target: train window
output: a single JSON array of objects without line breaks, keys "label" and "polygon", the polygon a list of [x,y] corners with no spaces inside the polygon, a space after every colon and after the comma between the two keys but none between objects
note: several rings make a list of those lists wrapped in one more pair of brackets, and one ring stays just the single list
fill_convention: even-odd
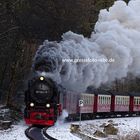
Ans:
[{"label": "train window", "polygon": [[122,103],[121,102],[121,98],[119,96],[118,98],[118,104]]},{"label": "train window", "polygon": [[100,96],[100,104],[102,104],[102,96]]},{"label": "train window", "polygon": [[138,97],[138,106],[140,103],[140,99]]},{"label": "train window", "polygon": [[107,97],[104,97],[104,104],[107,104]]},{"label": "train window", "polygon": [[129,105],[129,98],[127,98],[127,105]]},{"label": "train window", "polygon": [[126,97],[125,101],[125,105],[127,105],[128,98]]},{"label": "train window", "polygon": [[117,104],[117,96],[115,99],[115,104]]},{"label": "train window", "polygon": [[87,106],[89,103],[89,97],[87,97]]},{"label": "train window", "polygon": [[90,104],[92,104],[94,101],[93,96],[91,96],[91,100]]},{"label": "train window", "polygon": [[107,97],[107,104],[109,104],[109,97]]},{"label": "train window", "polygon": [[136,97],[136,106],[138,103],[138,99]]},{"label": "train window", "polygon": [[120,97],[120,103],[122,106],[123,102],[122,97]]},{"label": "train window", "polygon": [[127,106],[128,104],[128,99],[127,97],[126,104]]},{"label": "train window", "polygon": [[120,97],[120,103],[118,104],[122,104],[122,97]]},{"label": "train window", "polygon": [[125,105],[127,105],[127,98],[125,98],[124,106]]},{"label": "train window", "polygon": [[124,105],[125,98],[123,96],[121,99],[122,103],[120,104]]},{"label": "train window", "polygon": [[102,96],[102,103],[103,105],[105,101],[105,97],[103,96]]},{"label": "train window", "polygon": [[120,97],[120,103],[118,104],[122,104],[122,97]]},{"label": "train window", "polygon": [[89,95],[89,105],[91,102],[91,97]]},{"label": "train window", "polygon": [[92,95],[90,98],[90,104],[92,104]]},{"label": "train window", "polygon": [[117,104],[119,104],[120,99],[121,98],[117,97]]},{"label": "train window", "polygon": [[84,96],[85,106],[87,103],[87,99],[85,95]]},{"label": "train window", "polygon": [[98,98],[98,102],[100,105],[100,95]]},{"label": "train window", "polygon": [[108,104],[110,104],[110,98],[109,96]]},{"label": "train window", "polygon": [[89,97],[87,97],[87,104],[89,104]]},{"label": "train window", "polygon": [[102,96],[102,104],[106,103],[105,102],[105,98],[106,97]]},{"label": "train window", "polygon": [[85,103],[86,106],[87,104],[87,97],[84,97]]},{"label": "train window", "polygon": [[118,104],[121,104],[121,97],[118,97]]},{"label": "train window", "polygon": [[125,97],[122,97],[122,105],[126,104],[125,103]]},{"label": "train window", "polygon": [[125,105],[126,98],[124,96],[122,99],[122,105]]},{"label": "train window", "polygon": [[124,99],[123,101],[123,97],[121,97],[121,104],[122,106]]},{"label": "train window", "polygon": [[103,97],[103,104],[107,104],[106,103],[107,98],[104,96]]},{"label": "train window", "polygon": [[106,97],[106,101],[105,104],[108,104],[108,97]]},{"label": "train window", "polygon": [[103,97],[105,98],[104,104],[107,104],[107,97]]},{"label": "train window", "polygon": [[126,96],[126,100],[125,105],[129,104],[128,103],[128,98]]},{"label": "train window", "polygon": [[137,104],[136,97],[134,100],[134,104],[136,105]]},{"label": "train window", "polygon": [[106,97],[105,104],[108,104],[108,97]]},{"label": "train window", "polygon": [[85,106],[87,104],[87,100],[88,99],[84,98],[85,102]]}]

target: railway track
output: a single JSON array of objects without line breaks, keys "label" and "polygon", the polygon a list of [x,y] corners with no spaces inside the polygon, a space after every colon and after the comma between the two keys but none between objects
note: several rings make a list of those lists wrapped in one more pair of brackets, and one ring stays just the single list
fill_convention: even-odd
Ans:
[{"label": "railway track", "polygon": [[46,129],[47,131],[48,127],[43,127],[45,128],[35,126],[31,126],[25,130],[25,135],[31,140],[58,140],[50,136],[46,133]]}]

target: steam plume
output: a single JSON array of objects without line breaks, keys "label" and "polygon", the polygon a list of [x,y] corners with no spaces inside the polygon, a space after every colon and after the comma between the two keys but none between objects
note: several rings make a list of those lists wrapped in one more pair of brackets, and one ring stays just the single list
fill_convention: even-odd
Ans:
[{"label": "steam plume", "polygon": [[[70,31],[62,35],[62,41],[58,43],[59,42],[50,42],[46,40],[39,48],[34,59],[33,69],[40,71],[36,67],[41,63],[43,68],[46,72],[46,75],[52,77],[56,81],[61,84],[65,87],[71,90],[84,91],[89,85],[93,85],[98,88],[102,83],[112,82],[116,79],[120,79],[127,76],[128,72],[136,76],[140,76],[140,60],[139,62],[140,54],[140,4],[139,0],[134,0],[130,1],[128,5],[122,1],[116,1],[113,6],[109,8],[109,10],[105,9],[100,11],[99,18],[92,33],[90,38],[86,38],[82,35],[76,34]],[[99,60],[103,59],[108,60],[112,59],[115,61],[111,63],[109,62],[85,62],[87,63],[81,62],[76,63],[74,62],[63,62],[64,59],[94,59]]]}]

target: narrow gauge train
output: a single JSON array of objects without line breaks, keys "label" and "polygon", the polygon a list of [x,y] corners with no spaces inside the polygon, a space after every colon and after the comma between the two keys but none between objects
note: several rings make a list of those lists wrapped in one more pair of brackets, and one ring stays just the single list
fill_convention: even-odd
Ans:
[{"label": "narrow gauge train", "polygon": [[[67,110],[69,115],[67,119],[69,120],[73,119],[74,120],[78,119],[80,111],[81,111],[83,120],[84,119],[92,119],[96,117],[97,116],[104,116],[102,117],[121,115],[123,116],[128,115],[134,115],[132,114],[140,115],[140,94],[132,93],[120,93],[107,91],[99,90],[91,90],[90,92],[84,93],[78,93],[70,91],[63,90],[59,90],[59,86],[54,82],[51,79],[47,78],[40,76],[42,77],[38,77],[34,78],[30,81],[29,82],[28,89],[25,94],[25,102],[26,106],[24,116],[25,114],[25,120],[27,124],[32,124],[45,125],[49,126],[54,125],[55,121],[56,121],[58,116],[61,115],[63,109]],[[84,102],[84,106],[80,108],[79,107],[79,103],[78,103],[81,98]]]}]

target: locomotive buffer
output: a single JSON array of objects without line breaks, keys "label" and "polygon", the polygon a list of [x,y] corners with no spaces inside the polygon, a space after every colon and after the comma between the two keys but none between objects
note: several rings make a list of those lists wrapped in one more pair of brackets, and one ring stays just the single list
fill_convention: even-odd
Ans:
[{"label": "locomotive buffer", "polygon": [[82,115],[81,111],[81,107],[85,106],[84,105],[84,100],[79,100],[80,113],[79,122],[79,126],[81,126],[81,115]]}]

